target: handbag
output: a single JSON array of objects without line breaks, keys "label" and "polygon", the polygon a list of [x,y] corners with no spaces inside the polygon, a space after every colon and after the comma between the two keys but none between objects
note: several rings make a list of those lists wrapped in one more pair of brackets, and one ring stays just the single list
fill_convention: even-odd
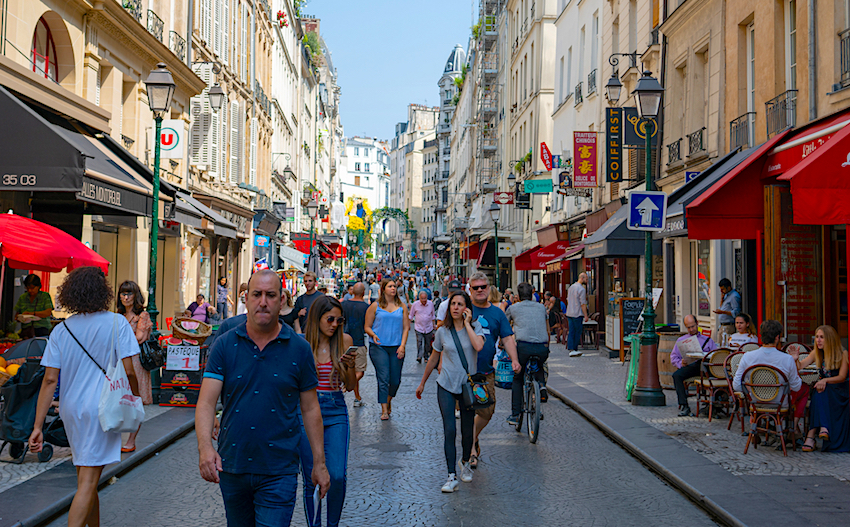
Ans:
[{"label": "handbag", "polygon": [[490,396],[487,387],[486,376],[480,373],[470,374],[467,360],[455,328],[451,325],[449,328],[462,364],[467,373],[467,379],[461,386],[462,403],[466,409],[474,409],[485,408],[495,403]]},{"label": "handbag", "polygon": [[[141,398],[133,394],[129,382],[122,360],[116,356],[116,363],[105,370],[91,355],[71,331],[67,324],[63,322],[67,331],[92,361],[105,376],[98,406],[98,416],[101,428],[105,432],[136,432],[144,419],[144,408]],[[118,318],[113,318],[113,325],[111,349],[115,351],[115,325]]]},{"label": "handbag", "polygon": [[165,362],[165,355],[158,341],[154,338],[150,338],[140,345],[140,355],[139,357],[142,367],[149,372],[161,368]]}]

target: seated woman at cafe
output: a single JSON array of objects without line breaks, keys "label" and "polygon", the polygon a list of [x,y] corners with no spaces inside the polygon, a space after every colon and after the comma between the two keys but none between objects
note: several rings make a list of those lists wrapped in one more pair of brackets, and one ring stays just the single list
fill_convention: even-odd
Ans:
[{"label": "seated woman at cafe", "polygon": [[729,337],[728,346],[734,350],[738,350],[742,346],[749,343],[758,344],[758,340],[757,331],[751,317],[745,313],[741,313],[735,317],[735,324],[736,332]]},{"label": "seated woman at cafe", "polygon": [[205,301],[205,298],[203,294],[198,294],[195,302],[189,305],[185,311],[184,316],[190,317],[201,322],[207,323],[209,320],[209,315],[216,312],[216,309],[212,305]]},{"label": "seated woman at cafe", "polygon": [[799,370],[812,365],[819,370],[819,380],[812,386],[810,410],[809,430],[802,449],[806,452],[816,451],[816,438],[823,441],[821,450],[825,452],[850,452],[850,387],[848,387],[848,352],[842,348],[839,336],[834,328],[828,325],[817,327],[815,334],[815,347],[808,356],[800,360],[798,350],[789,350],[790,355],[796,359]]},{"label": "seated woman at cafe", "polygon": [[[47,337],[52,327],[50,319],[54,307],[50,294],[41,290],[42,283],[38,275],[30,274],[24,280],[26,292],[20,296],[14,307],[15,314],[14,319],[21,323],[20,337],[25,339],[36,337]],[[33,321],[32,316],[40,318],[40,320]]]}]

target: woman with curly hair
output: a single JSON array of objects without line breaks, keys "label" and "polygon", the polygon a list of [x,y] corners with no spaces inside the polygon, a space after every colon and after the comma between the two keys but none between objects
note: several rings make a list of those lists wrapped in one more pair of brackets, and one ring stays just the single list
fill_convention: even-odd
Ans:
[{"label": "woman with curly hair", "polygon": [[60,409],[72,454],[72,460],[77,470],[77,489],[68,513],[69,527],[99,526],[98,484],[104,466],[121,460],[121,434],[102,431],[98,416],[98,407],[105,376],[103,371],[121,359],[134,395],[139,392],[131,358],[139,353],[138,342],[126,318],[110,311],[114,295],[102,270],[95,267],[81,267],[70,272],[58,290],[57,299],[64,309],[74,314],[52,331],[41,362],[46,369],[38,399],[36,417],[29,443],[32,452],[41,452],[44,439],[42,429],[61,370]]},{"label": "woman with curly hair", "polygon": [[[124,315],[133,330],[134,334],[139,345],[147,341],[150,337],[153,325],[149,315],[144,309],[144,297],[138,285],[133,281],[123,281],[119,288],[119,292],[116,309],[117,313]],[[153,404],[150,373],[142,365],[138,354],[132,357],[134,370],[143,404],[148,405]],[[131,433],[121,451],[127,453],[135,451],[135,440],[139,430]]]}]

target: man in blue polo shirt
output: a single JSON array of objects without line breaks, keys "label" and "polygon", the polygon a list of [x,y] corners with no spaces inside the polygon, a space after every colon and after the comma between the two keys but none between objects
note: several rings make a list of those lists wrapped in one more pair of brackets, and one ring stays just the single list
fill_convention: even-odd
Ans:
[{"label": "man in blue polo shirt", "polygon": [[[512,362],[512,369],[516,374],[522,369],[517,357],[516,342],[512,328],[504,312],[497,306],[488,301],[490,286],[489,278],[483,272],[477,272],[470,277],[468,282],[473,306],[473,318],[480,323],[484,331],[485,342],[482,350],[478,352],[477,363],[477,372],[486,374],[488,394],[495,402],[495,371],[493,364],[496,352],[497,340],[500,339]],[[495,403],[485,408],[477,409],[475,419],[473,453],[470,459],[470,465],[476,469],[480,453],[478,438],[480,433],[489,423],[495,411]]]},{"label": "man in blue polo shirt", "polygon": [[[313,355],[308,343],[278,318],[281,302],[282,284],[276,273],[265,269],[254,274],[248,282],[247,322],[220,336],[212,347],[204,375],[196,411],[196,430],[199,452],[199,466],[202,477],[209,482],[219,483],[224,503],[228,527],[264,525],[289,526],[295,505],[299,459],[298,448],[301,428],[296,413],[300,405],[314,461],[312,479],[323,498],[329,488],[330,480],[324,459],[323,426],[316,390],[318,382]],[[213,447],[212,436],[216,401],[222,395],[223,407],[217,452]]]}]

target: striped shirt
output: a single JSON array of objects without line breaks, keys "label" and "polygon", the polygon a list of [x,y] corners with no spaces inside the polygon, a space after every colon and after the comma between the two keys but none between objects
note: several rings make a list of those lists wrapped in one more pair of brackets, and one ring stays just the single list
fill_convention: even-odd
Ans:
[{"label": "striped shirt", "polygon": [[330,362],[317,364],[318,382],[317,391],[337,391],[341,390],[340,374],[335,370],[332,362]]}]

